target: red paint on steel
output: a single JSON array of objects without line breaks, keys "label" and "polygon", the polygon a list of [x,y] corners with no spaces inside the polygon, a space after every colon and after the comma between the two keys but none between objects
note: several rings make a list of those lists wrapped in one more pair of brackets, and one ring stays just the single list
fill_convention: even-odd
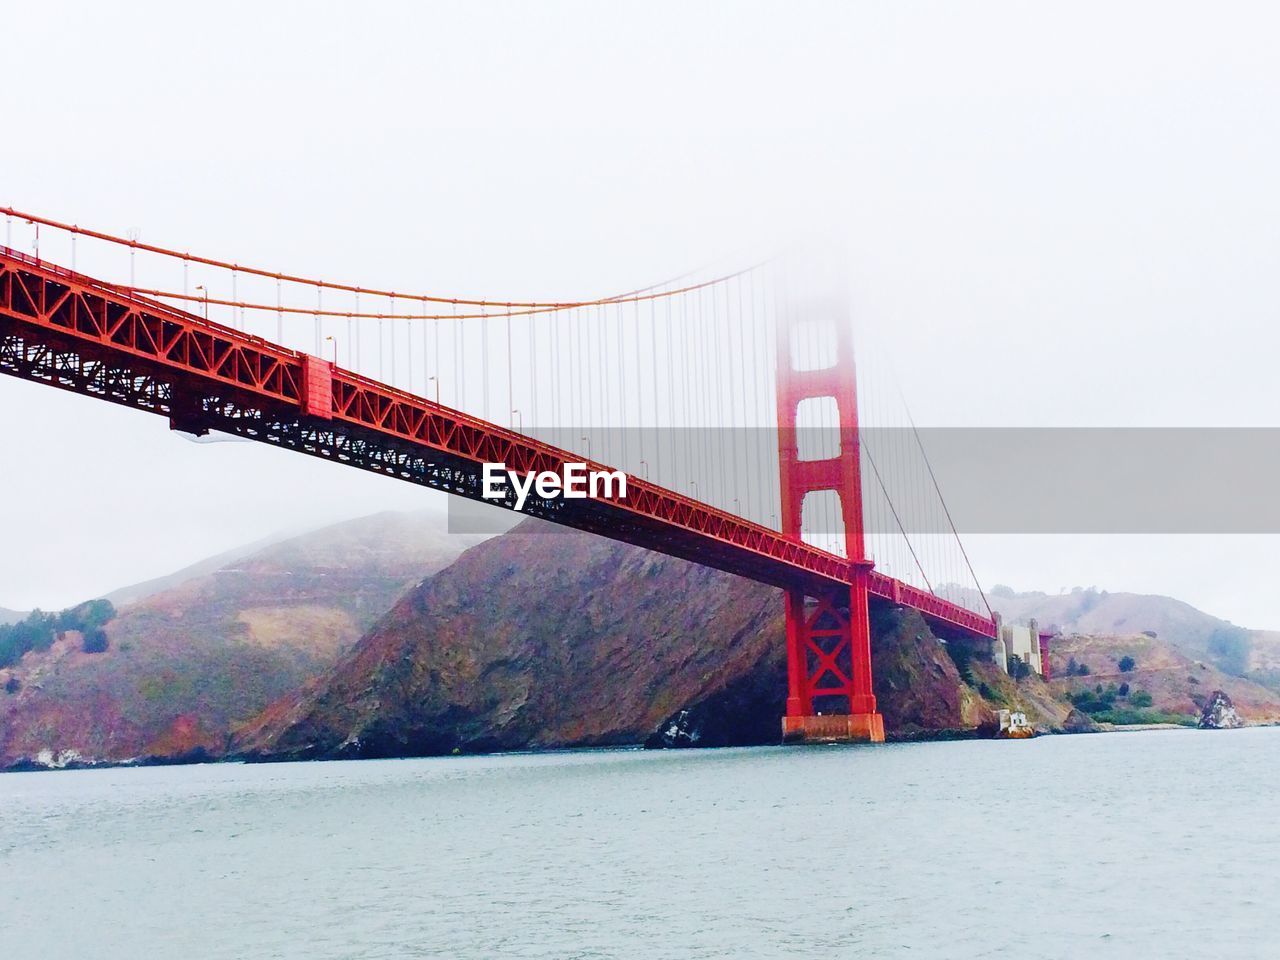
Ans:
[{"label": "red paint on steel", "polygon": [[[562,471],[565,462],[587,462],[592,470],[606,466],[279,345],[131,293],[122,288],[0,247],[0,335],[50,359],[37,381],[165,415],[183,429],[200,428],[217,404],[234,403],[288,424],[323,422],[327,430],[354,430],[394,447],[473,467],[485,462],[503,462],[512,470]],[[629,476],[627,497],[599,497],[589,505],[598,512],[589,519],[564,521],[602,534],[784,588],[800,588],[812,594],[848,587],[861,565],[638,478]],[[904,603],[918,607],[935,623],[968,635],[995,636],[991,621],[904,584],[900,586]],[[894,596],[895,580],[867,570],[865,591],[887,599]],[[85,370],[94,365],[112,368],[115,386],[92,383]],[[326,418],[322,364],[331,394]],[[257,431],[253,438],[275,443],[278,439]]]},{"label": "red paint on steel", "polygon": [[[804,735],[804,718],[827,712],[870,717],[877,714],[872,682],[868,597],[872,564],[865,559],[855,374],[851,335],[846,308],[840,303],[822,303],[823,318],[834,332],[835,356],[831,367],[804,371],[797,369],[792,336],[800,317],[782,316],[777,327],[777,387],[782,533],[798,543],[802,541],[804,500],[807,494],[830,491],[838,495],[849,567],[846,583],[812,594],[800,588],[789,589],[785,605],[788,661],[788,693],[783,734]],[[839,449],[834,457],[818,460],[801,460],[798,444],[797,421],[802,400],[834,399],[838,418]],[[876,730],[878,724],[869,721],[866,728]],[[890,584],[891,596],[898,591]]]},{"label": "red paint on steel", "polygon": [[[653,301],[711,287],[746,274],[752,267],[682,286],[665,283],[608,297],[557,301],[506,301],[435,295],[363,287],[301,276],[208,257],[154,245],[7,207],[0,207],[0,215],[22,219],[28,223],[47,226],[57,230],[181,261],[186,264],[198,264],[236,273],[273,279],[281,282],[407,302],[471,306],[502,310],[513,315],[545,312],[579,307]],[[132,293],[265,311],[355,317],[398,317],[394,314],[346,313],[282,307],[278,305],[220,300],[182,293],[119,287]],[[448,319],[470,319],[488,317],[492,313],[462,314],[454,313],[423,318]],[[515,312],[511,308],[529,308]]]},{"label": "red paint on steel", "polygon": [[302,410],[305,415],[327,419],[332,418],[333,406],[333,364],[313,355],[303,355],[303,380],[304,388]]}]

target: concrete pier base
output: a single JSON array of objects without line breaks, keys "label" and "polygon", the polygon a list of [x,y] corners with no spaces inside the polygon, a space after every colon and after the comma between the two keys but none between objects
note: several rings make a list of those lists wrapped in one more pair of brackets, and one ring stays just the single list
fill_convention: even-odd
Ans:
[{"label": "concrete pier base", "polygon": [[782,721],[783,743],[872,742],[884,742],[883,716],[878,713],[863,713],[847,715],[783,716]]}]

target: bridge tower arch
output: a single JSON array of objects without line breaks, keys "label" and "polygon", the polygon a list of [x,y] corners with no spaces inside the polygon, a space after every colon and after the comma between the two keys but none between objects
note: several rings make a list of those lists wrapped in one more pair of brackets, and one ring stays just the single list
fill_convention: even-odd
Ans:
[{"label": "bridge tower arch", "polygon": [[[817,596],[795,587],[785,592],[788,692],[782,728],[785,741],[859,740],[884,741],[883,723],[873,691],[867,583],[873,564],[866,556],[863,522],[856,380],[848,298],[839,284],[819,284],[820,296],[791,299],[784,296],[778,315],[776,365],[782,535],[803,540],[806,502],[818,496],[838,498],[837,529],[822,532],[833,549],[842,549],[849,561],[848,586]],[[802,408],[819,406],[835,413],[834,443],[813,442],[814,427],[800,421]]]}]

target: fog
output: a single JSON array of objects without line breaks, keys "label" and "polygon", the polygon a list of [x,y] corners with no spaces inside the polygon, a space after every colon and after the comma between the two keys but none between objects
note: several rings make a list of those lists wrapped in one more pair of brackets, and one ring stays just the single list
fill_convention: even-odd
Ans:
[{"label": "fog", "polygon": [[[0,203],[169,246],[361,284],[506,298],[589,296],[627,289],[715,262],[835,232],[847,246],[856,318],[890,360],[919,424],[937,426],[1280,426],[1273,372],[1279,338],[1280,64],[1273,53],[1280,17],[1269,3],[656,3],[430,4],[42,4],[17,5],[3,15],[7,148],[0,152]],[[188,444],[156,418],[4,377],[0,382],[6,524],[0,562],[0,605],[60,607],[272,533],[384,509],[444,509],[439,494],[254,444]],[[1280,627],[1274,536],[998,536],[966,538],[982,582],[1055,591],[1077,585],[1168,593],[1246,625]]]}]

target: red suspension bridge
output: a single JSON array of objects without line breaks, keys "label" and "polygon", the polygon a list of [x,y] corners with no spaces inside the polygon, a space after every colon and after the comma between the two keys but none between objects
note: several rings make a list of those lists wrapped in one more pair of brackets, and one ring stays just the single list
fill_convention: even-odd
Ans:
[{"label": "red suspension bridge", "polygon": [[707,277],[692,276],[610,297],[523,302],[399,292],[312,279],[184,253],[6,208],[6,245],[0,249],[0,372],[167,417],[172,428],[199,435],[215,431],[279,446],[480,500],[483,464],[500,463],[520,474],[563,471],[568,462],[627,472],[627,488],[578,499],[530,497],[525,513],[750,578],[785,591],[788,688],[783,728],[786,738],[884,739],[872,684],[869,607],[877,603],[915,608],[947,639],[995,638],[998,628],[954,532],[913,537],[904,516],[914,503],[940,517],[946,514],[935,479],[901,450],[872,451],[860,439],[858,402],[870,392],[855,379],[852,327],[842,285],[820,271],[768,264]]}]

